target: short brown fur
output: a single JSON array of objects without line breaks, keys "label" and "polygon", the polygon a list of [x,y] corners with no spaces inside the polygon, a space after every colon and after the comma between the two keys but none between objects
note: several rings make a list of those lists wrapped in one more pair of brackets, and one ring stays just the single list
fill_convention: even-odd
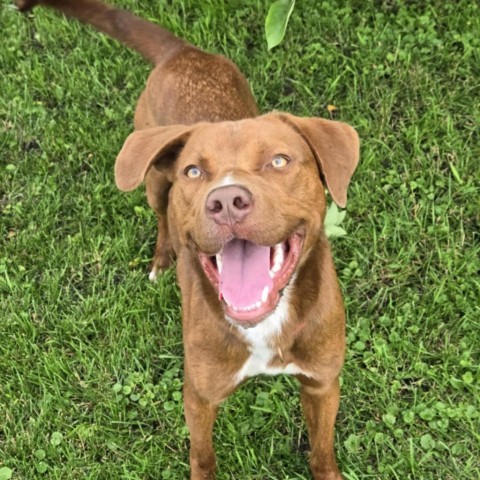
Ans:
[{"label": "short brown fur", "polygon": [[[177,272],[182,295],[185,372],[184,398],[186,419],[191,435],[190,462],[192,480],[213,479],[215,468],[212,429],[219,404],[238,387],[237,375],[249,357],[251,347],[243,333],[243,326],[227,319],[215,286],[207,277],[199,259],[199,252],[213,256],[232,238],[242,238],[259,245],[276,245],[297,230],[302,232],[302,248],[295,274],[288,287],[287,316],[280,330],[269,337],[267,346],[276,353],[270,360],[268,367],[297,366],[301,372],[296,375],[301,384],[301,400],[307,423],[311,447],[310,467],[315,480],[338,480],[342,478],[334,457],[333,430],[339,402],[339,374],[343,363],[345,346],[345,313],[331,254],[323,229],[326,206],[323,181],[335,202],[345,207],[347,186],[358,162],[359,141],[355,130],[346,124],[315,118],[301,118],[285,113],[272,113],[260,116],[246,79],[229,59],[203,52],[150,22],[96,0],[16,0],[20,10],[27,10],[36,5],[52,7],[93,26],[138,51],[155,66],[138,101],[134,119],[135,131],[127,139],[116,161],[116,182],[120,189],[128,191],[145,182],[148,201],[158,218],[158,235],[151,275],[152,279],[177,256]],[[240,221],[225,225],[211,219],[205,206],[211,192],[231,176],[252,195],[251,211]],[[277,153],[288,153],[291,162],[281,171],[272,170],[270,161]],[[197,165],[203,173],[201,178],[191,179],[185,173],[191,163]]]}]

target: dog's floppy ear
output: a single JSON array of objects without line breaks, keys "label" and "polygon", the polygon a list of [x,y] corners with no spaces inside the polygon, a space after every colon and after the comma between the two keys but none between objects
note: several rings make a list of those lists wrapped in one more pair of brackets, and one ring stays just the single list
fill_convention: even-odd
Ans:
[{"label": "dog's floppy ear", "polygon": [[157,127],[136,131],[128,136],[120,152],[117,157],[115,165],[115,179],[117,187],[123,191],[131,191],[140,185],[143,181],[146,173],[153,164],[171,162],[176,156],[187,140],[192,130],[193,126],[179,125],[171,125],[173,126]]},{"label": "dog's floppy ear", "polygon": [[359,138],[355,129],[345,123],[318,118],[303,118],[283,113],[278,114],[278,116],[298,131],[306,141],[313,152],[326,185],[334,202],[341,208],[345,208],[347,201],[347,188],[359,160]]}]

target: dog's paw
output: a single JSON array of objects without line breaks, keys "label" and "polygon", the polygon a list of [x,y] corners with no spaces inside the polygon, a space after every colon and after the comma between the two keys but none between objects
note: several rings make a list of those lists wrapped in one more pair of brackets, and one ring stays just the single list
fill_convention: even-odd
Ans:
[{"label": "dog's paw", "polygon": [[31,10],[34,6],[38,5],[39,1],[37,0],[15,0],[15,5],[19,11],[24,12]]},{"label": "dog's paw", "polygon": [[154,267],[153,267],[149,273],[149,275],[148,277],[150,281],[154,283],[158,280],[159,270]]},{"label": "dog's paw", "polygon": [[163,256],[155,256],[151,263],[149,275],[149,280],[152,282],[156,282],[163,271],[167,269],[171,266],[172,260],[171,256],[167,257]]},{"label": "dog's paw", "polygon": [[156,282],[161,273],[169,268],[172,264],[175,258],[174,252],[172,248],[166,245],[161,244],[159,248],[158,242],[156,251],[151,263],[150,266],[149,281]]},{"label": "dog's paw", "polygon": [[329,472],[321,472],[314,473],[314,479],[317,480],[343,480],[343,478],[341,474],[337,471],[331,471]]}]

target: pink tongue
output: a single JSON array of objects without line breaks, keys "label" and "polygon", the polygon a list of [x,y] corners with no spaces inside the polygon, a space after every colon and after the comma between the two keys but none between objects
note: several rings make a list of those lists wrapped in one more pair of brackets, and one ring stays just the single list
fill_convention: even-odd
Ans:
[{"label": "pink tongue", "polygon": [[261,300],[264,288],[268,286],[271,292],[273,283],[269,273],[270,265],[270,247],[260,246],[244,240],[234,239],[225,245],[223,251],[223,263],[222,270],[220,274],[220,292],[224,299],[231,305],[237,307],[246,307],[254,305]]}]

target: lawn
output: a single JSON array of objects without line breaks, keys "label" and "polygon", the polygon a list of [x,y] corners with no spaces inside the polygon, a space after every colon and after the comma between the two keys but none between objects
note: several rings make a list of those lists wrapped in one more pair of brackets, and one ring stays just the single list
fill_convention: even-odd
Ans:
[{"label": "lawn", "polygon": [[[270,1],[250,0],[165,1],[117,0],[118,4],[158,22],[202,48],[232,57],[249,79],[262,111],[283,110],[299,115],[341,119],[356,127],[362,140],[361,161],[351,185],[344,227],[348,236],[331,240],[348,313],[348,353],[342,377],[342,397],[336,432],[337,456],[345,479],[480,479],[480,382],[479,239],[480,5],[471,1],[304,0],[296,4],[283,44],[268,53],[262,27]],[[10,7],[10,0],[0,0],[0,480],[66,479],[117,480],[188,478],[188,436],[182,413],[182,354],[179,294],[172,269],[153,285],[146,277],[156,235],[154,215],[147,206],[142,189],[128,194],[116,191],[112,164],[126,136],[132,130],[134,106],[150,68],[138,55],[86,27],[40,9],[23,17]],[[285,376],[250,380],[222,407],[215,430],[220,479],[309,479],[307,438],[294,379]]]}]

